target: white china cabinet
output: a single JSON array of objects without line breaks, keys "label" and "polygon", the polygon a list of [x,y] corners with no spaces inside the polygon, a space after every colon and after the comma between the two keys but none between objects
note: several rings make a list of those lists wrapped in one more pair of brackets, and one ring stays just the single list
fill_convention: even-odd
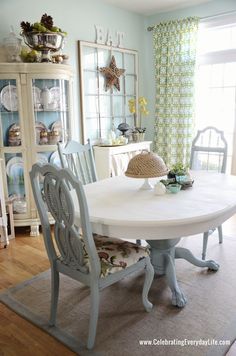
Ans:
[{"label": "white china cabinet", "polygon": [[46,63],[0,63],[0,156],[3,160],[3,176],[5,197],[13,201],[14,222],[16,226],[31,226],[31,236],[37,235],[39,223],[30,184],[29,173],[33,163],[38,162],[44,163],[49,162],[57,164],[59,160],[57,153],[57,142],[70,139],[72,110],[72,92],[73,72],[70,66],[67,65]]}]

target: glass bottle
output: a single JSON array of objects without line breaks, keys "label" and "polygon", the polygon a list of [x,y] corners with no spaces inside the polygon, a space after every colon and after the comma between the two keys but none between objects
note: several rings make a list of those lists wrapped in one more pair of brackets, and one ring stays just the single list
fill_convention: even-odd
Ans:
[{"label": "glass bottle", "polygon": [[12,25],[11,27],[11,31],[8,36],[3,41],[4,46],[6,50],[7,56],[7,60],[10,62],[19,62],[21,61],[20,58],[21,45],[22,41],[20,38],[18,38],[14,32]]}]

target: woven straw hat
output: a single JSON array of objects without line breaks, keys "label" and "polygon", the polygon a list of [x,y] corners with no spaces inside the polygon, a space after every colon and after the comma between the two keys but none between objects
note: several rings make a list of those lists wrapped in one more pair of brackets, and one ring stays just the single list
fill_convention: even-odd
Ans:
[{"label": "woven straw hat", "polygon": [[152,152],[144,151],[141,152],[141,153],[133,157],[129,162],[127,169],[125,173],[126,176],[136,178],[149,178],[163,176],[167,174],[168,170],[164,162],[161,157],[160,157],[156,154]]}]

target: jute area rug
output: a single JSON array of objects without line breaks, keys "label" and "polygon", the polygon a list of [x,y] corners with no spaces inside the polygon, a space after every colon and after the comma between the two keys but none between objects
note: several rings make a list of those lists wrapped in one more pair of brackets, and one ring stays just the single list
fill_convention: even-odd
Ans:
[{"label": "jute area rug", "polygon": [[[209,238],[208,258],[214,259],[220,263],[220,268],[218,272],[212,272],[191,265],[185,261],[180,260],[176,261],[177,276],[180,286],[188,298],[188,302],[185,308],[179,309],[171,305],[171,294],[164,277],[156,278],[151,286],[150,299],[154,303],[154,308],[151,313],[145,313],[141,301],[141,294],[143,279],[143,274],[137,274],[101,291],[100,312],[97,333],[96,344],[93,351],[86,351],[89,310],[89,289],[67,277],[61,277],[60,294],[58,310],[57,327],[48,327],[50,299],[50,272],[47,271],[1,294],[0,300],[17,313],[54,336],[78,355],[98,355],[102,356],[125,355],[155,355],[182,356],[225,355],[230,346],[197,345],[167,345],[167,342],[183,344],[187,342],[211,343],[226,340],[235,341],[236,335],[236,238],[224,237],[224,243],[219,246],[217,232]],[[190,248],[196,256],[201,256],[202,240],[202,234],[181,240],[180,245]],[[140,340],[147,340],[166,343],[164,345],[140,345]]]}]

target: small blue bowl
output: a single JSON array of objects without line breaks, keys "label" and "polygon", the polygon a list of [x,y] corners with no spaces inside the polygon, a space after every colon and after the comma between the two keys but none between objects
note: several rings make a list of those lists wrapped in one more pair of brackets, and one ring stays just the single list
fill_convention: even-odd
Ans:
[{"label": "small blue bowl", "polygon": [[188,176],[186,175],[182,175],[180,176],[176,175],[175,180],[176,178],[176,182],[180,183],[188,181]]},{"label": "small blue bowl", "polygon": [[172,183],[174,184],[169,184],[167,187],[167,188],[169,192],[174,194],[178,193],[181,189],[181,185],[176,183]]}]

